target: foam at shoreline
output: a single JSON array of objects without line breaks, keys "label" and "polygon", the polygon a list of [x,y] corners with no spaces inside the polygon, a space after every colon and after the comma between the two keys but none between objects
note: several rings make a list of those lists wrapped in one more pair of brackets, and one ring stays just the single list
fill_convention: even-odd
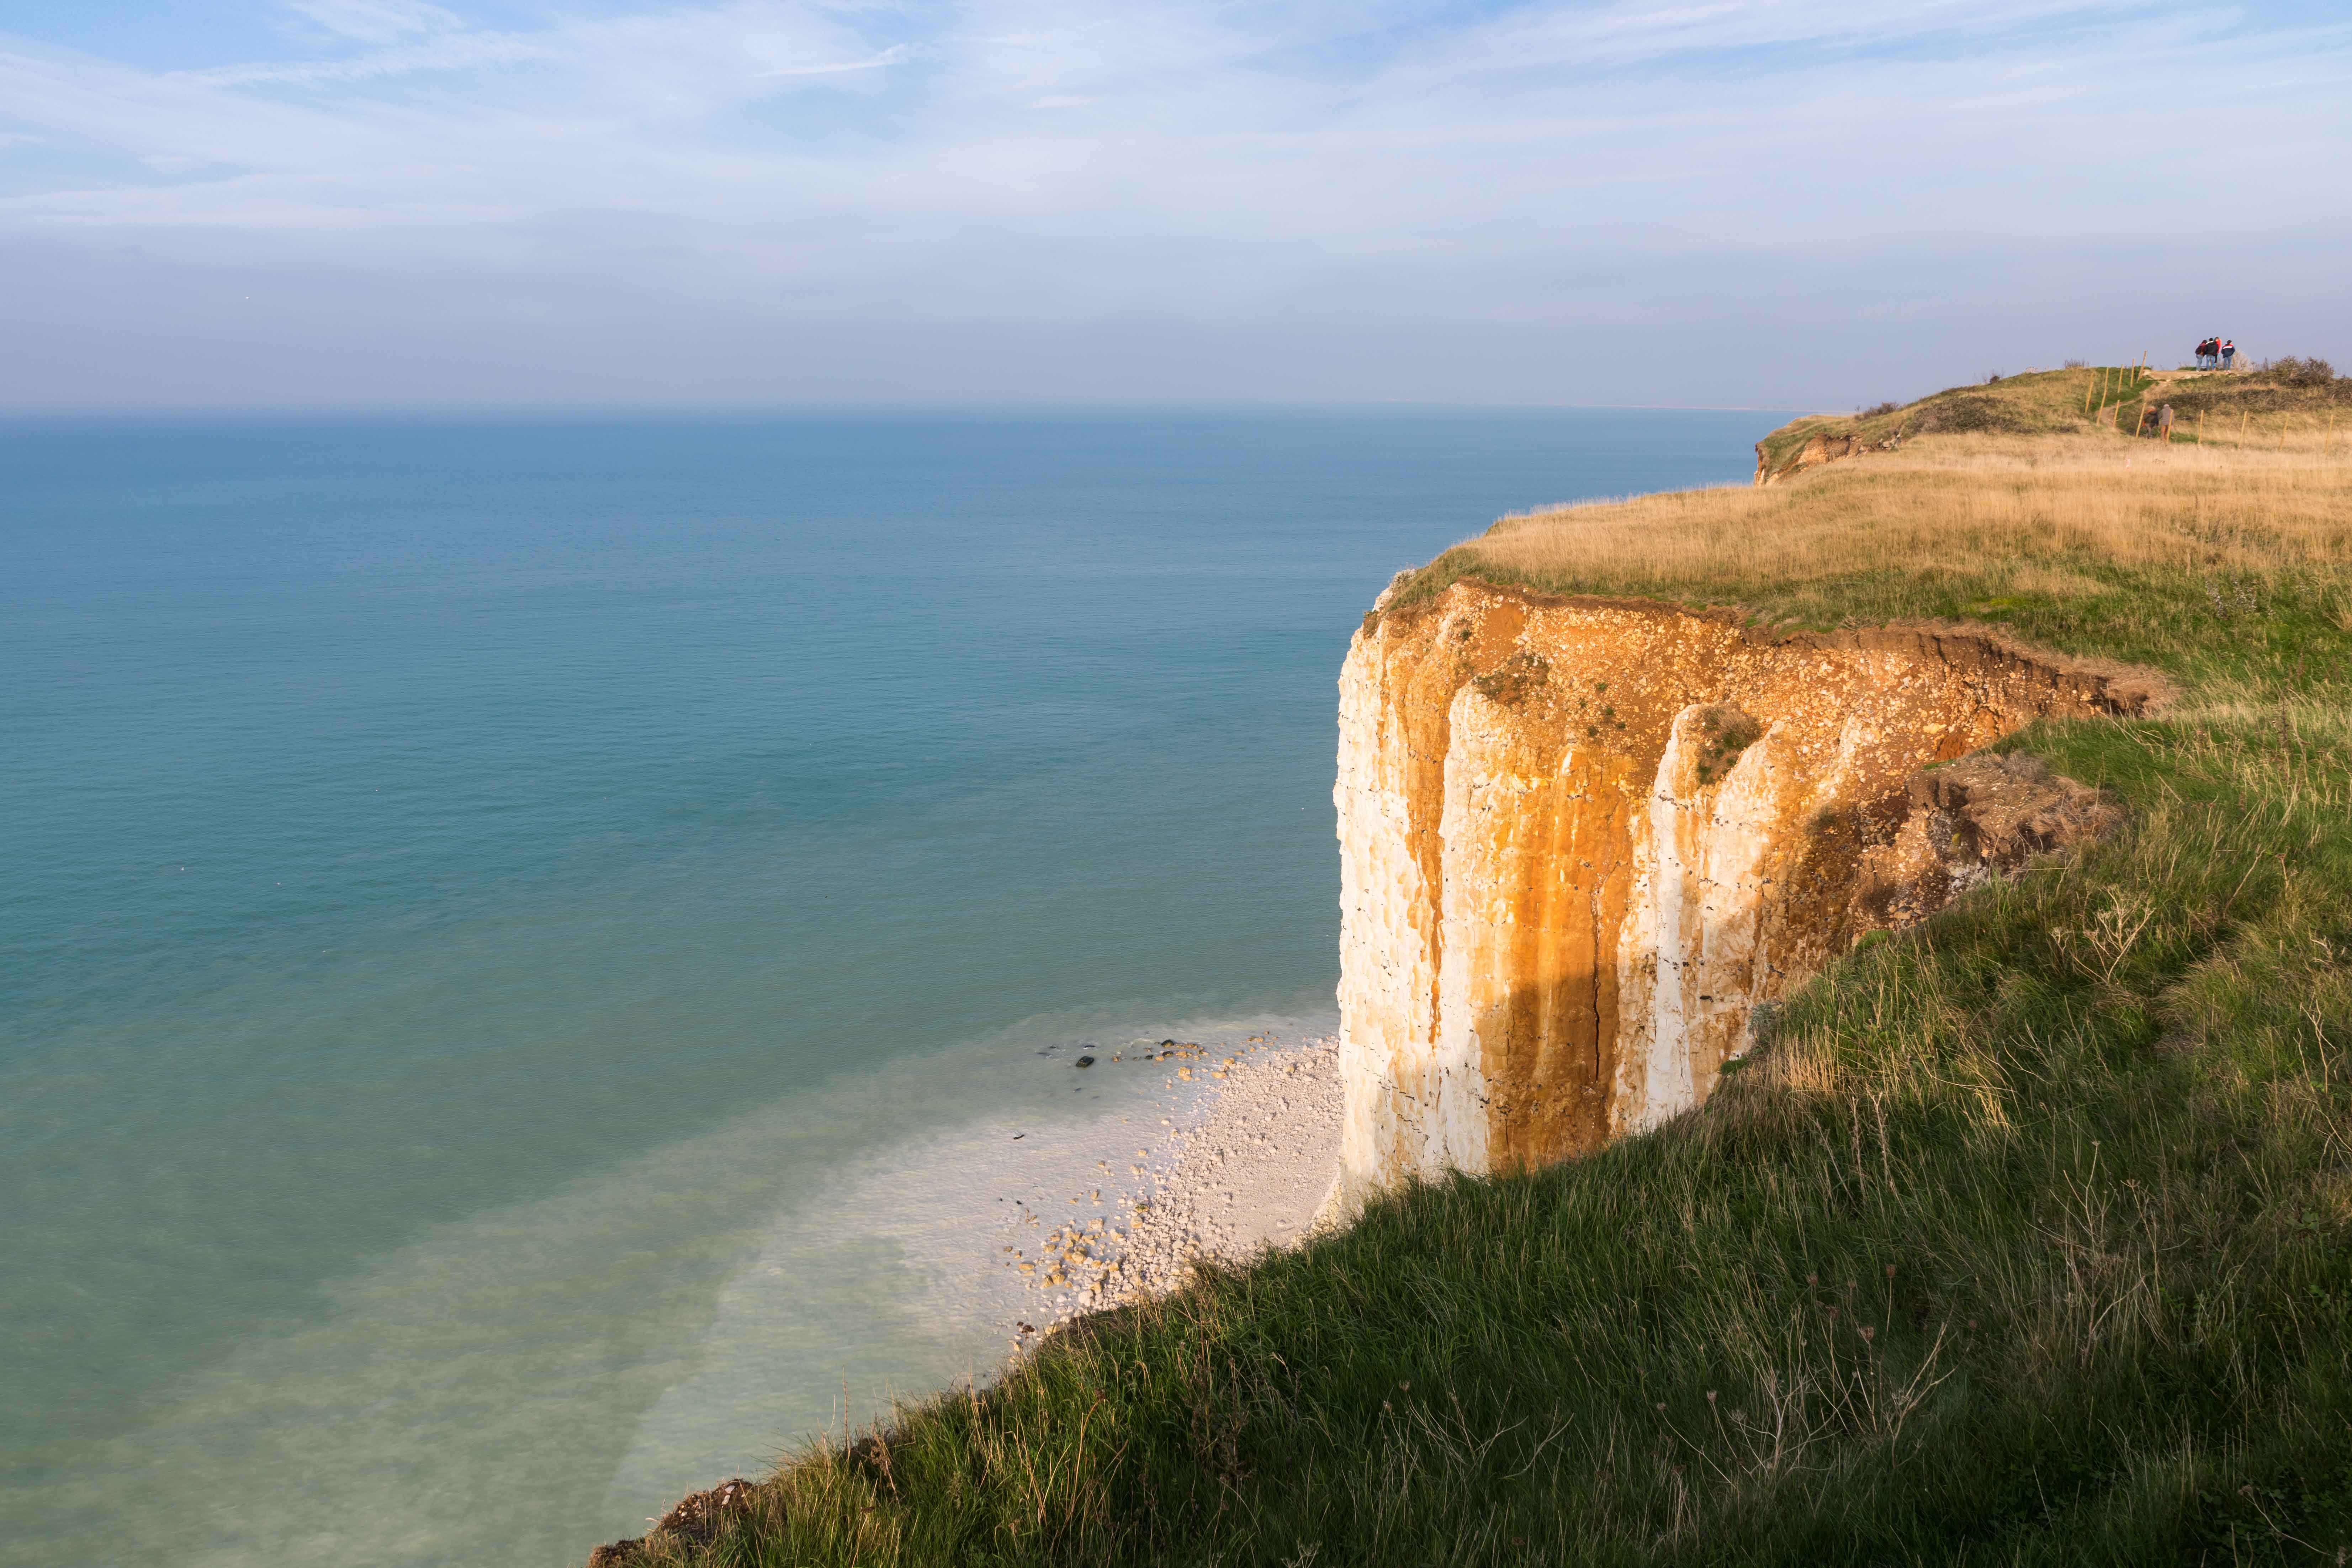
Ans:
[{"label": "foam at shoreline", "polygon": [[[1193,1256],[1242,1257],[1260,1244],[1295,1239],[1337,1170],[1338,1084],[1328,1037],[1335,1019],[1327,1014],[1187,1022],[1178,1041],[1069,1037],[1026,1053],[1045,1073],[1026,1090],[962,1123],[875,1148],[849,1161],[761,1228],[717,1296],[698,1349],[640,1416],[610,1478],[604,1512],[628,1521],[656,1516],[679,1495],[733,1473],[754,1474],[810,1441],[836,1440],[887,1417],[894,1404],[999,1377],[1024,1347],[1068,1317],[1176,1284]],[[1096,1246],[1092,1261],[1072,1256],[1050,1286],[1043,1238],[1097,1221],[1122,1235],[1117,1254]],[[1309,1174],[1282,1176],[1276,1146]],[[930,1071],[961,1079],[943,1058]]]}]

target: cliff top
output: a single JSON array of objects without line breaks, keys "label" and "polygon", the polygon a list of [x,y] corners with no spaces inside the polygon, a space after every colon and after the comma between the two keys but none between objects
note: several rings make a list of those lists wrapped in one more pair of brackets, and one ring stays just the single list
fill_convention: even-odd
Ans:
[{"label": "cliff top", "polygon": [[[1559,506],[1506,517],[1401,583],[1384,603],[1389,613],[1409,612],[1464,577],[1547,594],[1632,597],[1727,607],[1765,627],[1822,629],[1904,622],[1978,623],[2063,654],[2151,666],[2191,689],[2220,680],[2274,696],[2291,684],[2352,689],[2352,378],[2250,374],[2197,380],[2092,368],[2016,376],[1988,387],[1957,389],[1858,420],[1799,419],[1759,443],[1771,482]],[[2158,398],[2175,407],[2174,439],[2129,438],[2141,403]],[[1862,437],[1851,454],[1791,470],[1793,457],[1820,434]],[[2078,412],[2128,388],[2116,429]]]}]

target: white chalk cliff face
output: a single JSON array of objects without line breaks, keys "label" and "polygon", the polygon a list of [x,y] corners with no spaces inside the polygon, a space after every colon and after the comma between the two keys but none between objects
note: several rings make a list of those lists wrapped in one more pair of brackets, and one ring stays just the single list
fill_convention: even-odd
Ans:
[{"label": "white chalk cliff face", "polygon": [[1404,1178],[1553,1161],[1655,1125],[1705,1099],[1723,1061],[1745,1048],[1755,1005],[1779,997],[1864,931],[1914,920],[1994,867],[2096,831],[2113,816],[2089,791],[1992,758],[1958,782],[1920,769],[1969,753],[2043,715],[2119,711],[2139,700],[2103,676],[2065,670],[1968,633],[1904,629],[1778,637],[1719,615],[1623,602],[1556,600],[1460,583],[1427,605],[1374,615],[1354,639],[1341,679],[1337,805],[1342,856],[1343,1203]]}]

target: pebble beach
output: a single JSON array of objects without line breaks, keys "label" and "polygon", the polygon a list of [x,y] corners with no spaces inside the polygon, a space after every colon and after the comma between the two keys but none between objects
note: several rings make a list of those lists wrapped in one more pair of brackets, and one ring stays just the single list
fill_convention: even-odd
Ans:
[{"label": "pebble beach", "polygon": [[1232,1046],[1167,1040],[1104,1054],[1102,1067],[1131,1068],[1139,1060],[1162,1074],[1162,1116],[1121,1119],[1134,1142],[1097,1163],[1099,1185],[1014,1205],[998,1261],[1031,1292],[1034,1308],[1013,1325],[1009,1342],[1017,1352],[1071,1319],[1180,1289],[1202,1260],[1240,1262],[1266,1248],[1292,1246],[1307,1235],[1338,1175],[1341,1102],[1336,1037],[1323,1036],[1291,1041],[1255,1035]]}]

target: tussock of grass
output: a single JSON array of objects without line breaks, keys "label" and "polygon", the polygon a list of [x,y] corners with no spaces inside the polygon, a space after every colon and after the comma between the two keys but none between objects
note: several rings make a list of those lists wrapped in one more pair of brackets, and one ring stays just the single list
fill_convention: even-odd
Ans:
[{"label": "tussock of grass", "polygon": [[1773,1019],[1769,1042],[1696,1112],[1585,1160],[1539,1172],[1423,1185],[1375,1204],[1351,1229],[1064,1335],[996,1387],[904,1409],[884,1435],[800,1457],[707,1545],[656,1536],[649,1559],[675,1564],[2340,1563],[2352,1550],[2352,466],[2319,452],[2157,450],[2105,437],[1938,437],[1760,490],[1695,492],[1507,519],[1408,584],[1403,602],[1470,574],[1554,591],[1670,597],[1818,623],[1968,616],[2068,650],[2159,664],[2182,689],[2162,718],[2037,727],[2009,742],[2126,801],[2131,826],[2073,862],[2042,864],[1832,966]]}]

